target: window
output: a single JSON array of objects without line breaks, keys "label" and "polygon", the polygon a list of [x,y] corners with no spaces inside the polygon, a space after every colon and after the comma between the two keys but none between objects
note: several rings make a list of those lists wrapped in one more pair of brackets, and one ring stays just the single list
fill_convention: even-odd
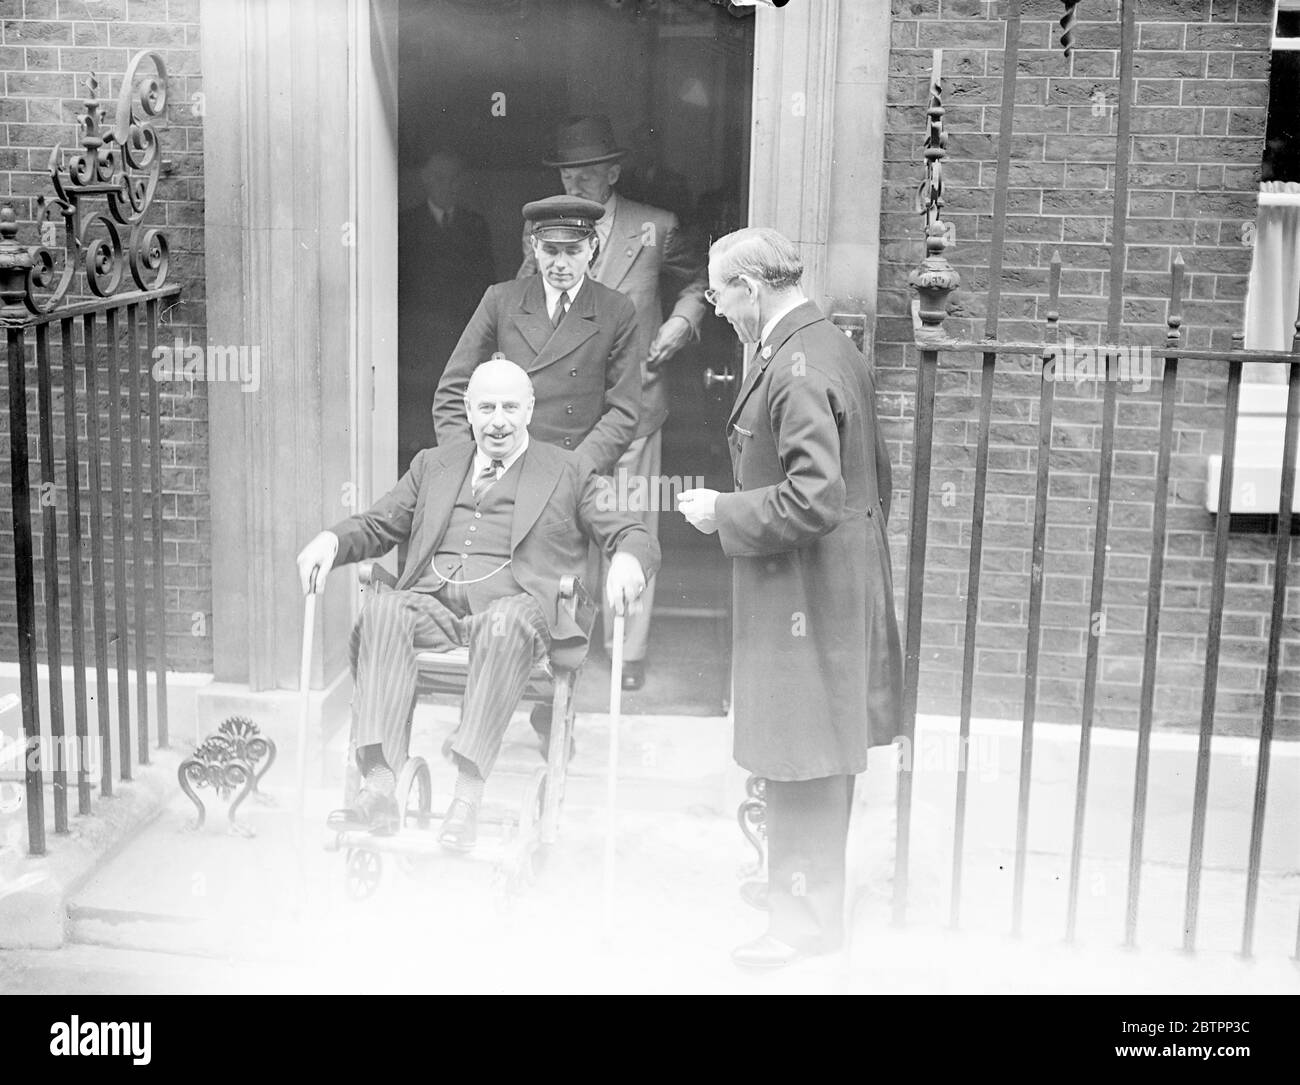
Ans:
[{"label": "window", "polygon": [[[1295,107],[1300,98],[1300,0],[1277,0],[1270,66],[1270,94],[1253,249],[1253,257],[1245,308],[1245,345],[1248,349],[1290,350],[1300,295],[1300,111]],[[1280,495],[1285,421],[1285,367],[1268,364],[1248,364],[1243,369],[1231,511],[1238,514],[1276,514]],[[1207,460],[1206,510],[1217,511],[1222,456],[1214,455]],[[1297,489],[1293,508],[1300,512],[1300,493]]]}]

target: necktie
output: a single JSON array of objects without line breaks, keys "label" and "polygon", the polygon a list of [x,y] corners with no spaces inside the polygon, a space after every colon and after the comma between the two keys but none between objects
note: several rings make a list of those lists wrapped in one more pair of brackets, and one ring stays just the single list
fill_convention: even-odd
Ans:
[{"label": "necktie", "polygon": [[552,321],[554,328],[558,328],[569,308],[569,296],[567,291],[562,291],[555,308]]},{"label": "necktie", "polygon": [[475,504],[479,503],[483,494],[498,478],[497,471],[504,467],[503,461],[494,458],[472,482],[472,493]]}]

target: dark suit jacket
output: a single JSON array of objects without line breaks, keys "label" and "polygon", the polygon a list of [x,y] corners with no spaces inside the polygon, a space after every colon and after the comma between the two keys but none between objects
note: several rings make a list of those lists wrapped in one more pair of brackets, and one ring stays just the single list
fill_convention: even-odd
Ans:
[{"label": "dark suit jacket", "polygon": [[[704,298],[707,281],[706,257],[692,246],[673,213],[619,196],[607,246],[589,274],[595,281],[629,296],[636,308],[636,340],[634,348],[638,364],[642,366],[641,414],[636,436],[653,433],[661,428],[668,415],[668,386],[663,366],[653,370],[644,367],[651,343],[664,320],[662,287],[673,304],[670,315],[683,317],[697,335],[709,307]],[[522,278],[535,274],[537,268],[527,232],[524,241],[525,258],[517,277]]]},{"label": "dark suit jacket", "polygon": [[[597,542],[607,556],[621,550],[636,557],[648,580],[659,567],[660,547],[635,516],[619,510],[613,485],[580,456],[532,439],[523,457],[511,533],[512,573],[518,585],[541,605],[555,646],[585,646],[586,636],[559,604],[559,582],[564,575],[584,576],[587,566],[589,540]],[[407,561],[396,587],[409,590],[440,545],[475,450],[473,441],[457,441],[419,452],[395,487],[365,512],[346,519],[330,529],[340,538],[335,566],[381,556],[400,543],[408,542]],[[588,587],[597,599],[604,585]]]},{"label": "dark suit jacket", "polygon": [[398,286],[400,470],[404,471],[415,452],[436,442],[430,413],[433,397],[445,365],[484,291],[496,280],[489,230],[479,214],[457,207],[440,227],[425,202],[403,213],[399,220]]},{"label": "dark suit jacket", "polygon": [[716,515],[723,552],[734,559],[734,620],[735,758],[747,770],[778,782],[863,772],[869,746],[891,743],[901,723],[902,661],[886,526],[891,481],[887,451],[877,419],[873,367],[815,305],[806,302],[780,320],[746,378],[730,415],[728,431],[737,492],[718,496]]},{"label": "dark suit jacket", "polygon": [[433,414],[439,444],[471,433],[462,398],[474,368],[498,353],[526,370],[533,382],[536,401],[529,432],[532,438],[583,453],[597,468],[609,472],[635,436],[640,404],[640,371],[635,352],[636,312],[630,299],[587,278],[559,329],[552,327],[540,274],[527,279],[498,283],[487,290],[458,343],[434,397]]}]

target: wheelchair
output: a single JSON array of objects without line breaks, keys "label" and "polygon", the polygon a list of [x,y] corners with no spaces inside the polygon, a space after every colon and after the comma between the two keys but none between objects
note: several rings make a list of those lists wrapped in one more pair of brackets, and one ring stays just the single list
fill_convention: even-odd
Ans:
[{"label": "wheelchair", "polygon": [[[475,850],[463,858],[494,865],[494,879],[507,895],[518,895],[536,881],[544,866],[548,851],[557,841],[575,719],[575,691],[586,656],[568,649],[551,655],[548,666],[534,665],[520,704],[532,704],[531,719],[535,730],[542,731],[547,714],[550,724],[545,766],[534,770],[516,807],[480,809],[479,825],[501,825],[500,837],[481,837]],[[442,815],[433,812],[432,773],[426,758],[414,753],[402,765],[397,780],[398,827],[391,836],[377,836],[361,830],[329,830],[325,847],[345,854],[346,890],[354,900],[365,900],[375,893],[383,878],[386,858],[408,862],[444,854],[436,838]],[[408,719],[409,729],[417,702],[427,699],[458,704],[464,693],[468,667],[468,648],[443,651],[422,650],[417,653],[418,683]],[[559,601],[585,635],[589,637],[599,609],[577,576],[567,575],[560,580]],[[380,582],[395,586],[393,575],[372,560],[357,564],[359,579],[364,589]],[[349,759],[347,792],[350,802],[360,784],[354,757]]]}]

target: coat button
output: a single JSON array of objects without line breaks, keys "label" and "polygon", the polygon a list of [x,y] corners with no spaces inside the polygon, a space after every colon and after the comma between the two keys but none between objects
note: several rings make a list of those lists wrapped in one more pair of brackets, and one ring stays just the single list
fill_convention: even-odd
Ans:
[{"label": "coat button", "polygon": [[868,507],[866,513],[869,518],[873,516],[873,512],[872,508]]},{"label": "coat button", "polygon": [[575,368],[571,369],[569,375],[572,377],[578,377],[578,370]]},{"label": "coat button", "polygon": [[572,442],[571,438],[567,437],[563,439],[563,444],[566,448],[571,446]]},{"label": "coat button", "polygon": [[566,405],[566,414],[573,414],[574,409],[572,404],[568,404],[570,405]]}]

